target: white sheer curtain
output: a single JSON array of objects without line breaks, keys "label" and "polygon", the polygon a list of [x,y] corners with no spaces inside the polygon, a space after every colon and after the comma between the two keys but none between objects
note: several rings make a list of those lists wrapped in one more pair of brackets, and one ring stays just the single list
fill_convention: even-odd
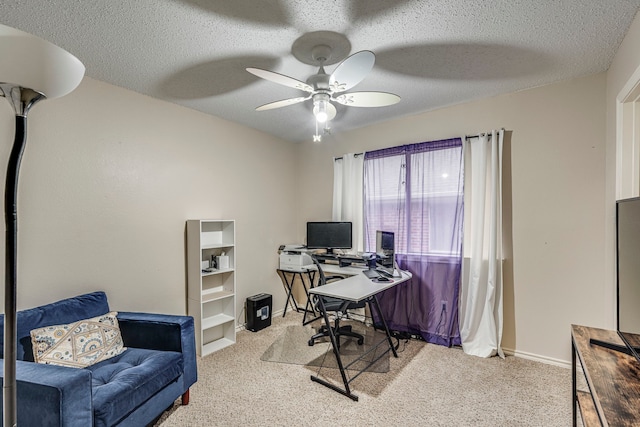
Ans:
[{"label": "white sheer curtain", "polygon": [[364,238],[363,237],[363,175],[364,155],[350,153],[334,160],[334,180],[333,203],[333,221],[348,221],[352,222],[353,238],[353,250],[358,251],[363,251]]},{"label": "white sheer curtain", "polygon": [[465,227],[471,227],[465,234],[465,256],[469,257],[467,270],[463,276],[460,292],[460,334],[464,353],[484,357],[498,356],[504,357],[501,346],[503,323],[503,280],[502,257],[502,148],[504,131],[500,130],[474,138],[465,139],[465,175],[470,179],[465,187],[465,198],[468,202],[465,211]]}]

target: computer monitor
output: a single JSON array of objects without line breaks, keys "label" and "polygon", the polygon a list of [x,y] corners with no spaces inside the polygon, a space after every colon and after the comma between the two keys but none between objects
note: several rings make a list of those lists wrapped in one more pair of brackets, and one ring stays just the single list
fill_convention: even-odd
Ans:
[{"label": "computer monitor", "polygon": [[376,268],[385,272],[390,275],[394,275],[395,267],[395,236],[393,232],[383,231],[378,230],[376,233]]},{"label": "computer monitor", "polygon": [[334,249],[352,249],[352,222],[307,222],[307,232],[306,245],[308,249],[326,249],[328,253],[332,253]]}]

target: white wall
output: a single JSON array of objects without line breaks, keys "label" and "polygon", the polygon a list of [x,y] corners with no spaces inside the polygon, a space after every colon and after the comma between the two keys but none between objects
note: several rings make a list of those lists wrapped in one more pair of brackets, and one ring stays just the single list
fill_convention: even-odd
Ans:
[{"label": "white wall", "polygon": [[[239,324],[244,323],[243,305],[246,297],[261,292],[273,293],[275,310],[284,307],[284,292],[276,273],[278,244],[295,240],[295,231],[291,224],[295,222],[295,146],[251,129],[94,80],[86,77],[78,89],[64,98],[44,101],[34,107],[29,116],[28,137],[19,184],[19,272],[18,307],[26,308],[92,290],[106,290],[112,309],[186,314],[185,239],[185,221],[192,218],[236,219],[237,239],[237,310]],[[0,159],[7,159],[13,137],[13,111],[4,100],[0,107]],[[0,175],[5,176],[6,161],[0,161]]]},{"label": "white wall", "polygon": [[[640,16],[636,16],[616,54],[607,74],[606,115],[607,119],[606,134],[606,167],[605,198],[604,202],[606,213],[605,234],[606,232],[605,249],[606,273],[607,284],[605,292],[602,296],[607,308],[607,322],[604,326],[609,329],[615,329],[617,325],[616,320],[616,285],[615,246],[615,217],[616,183],[616,136],[617,121],[616,112],[618,103],[616,99],[620,94],[623,88],[630,80],[632,76],[640,66]],[[620,183],[622,188],[637,187],[637,181],[634,186],[628,180],[638,180],[637,176],[623,174],[622,179],[627,181]],[[630,197],[627,193],[624,197]]]},{"label": "white wall", "polygon": [[[278,244],[303,241],[305,221],[330,219],[333,157],[347,153],[476,133],[503,126],[512,135],[505,149],[507,175],[505,206],[512,231],[512,256],[506,263],[504,346],[518,353],[563,361],[570,360],[569,324],[615,328],[614,210],[615,192],[615,98],[640,63],[640,18],[636,18],[608,73],[601,74],[403,118],[329,138],[321,144],[291,144],[244,127],[87,78],[75,92],[61,99],[43,101],[30,112],[28,141],[21,173],[19,199],[19,278],[18,307],[23,308],[98,289],[106,290],[114,309],[177,313],[185,313],[184,222],[188,218],[236,219],[238,247],[238,322],[244,322],[243,304],[246,297],[261,292],[273,293],[275,311],[284,306],[284,293],[276,273]],[[13,137],[13,113],[7,102],[0,102],[0,151],[0,159],[7,159]],[[5,173],[6,161],[0,163],[0,175]]]},{"label": "white wall", "polygon": [[503,127],[512,134],[505,151],[506,173],[512,177],[505,185],[505,206],[507,223],[512,229],[512,256],[506,262],[504,347],[522,355],[564,362],[570,360],[570,323],[598,326],[607,322],[603,305],[605,274],[604,258],[605,108],[606,74],[599,74],[565,82],[465,104],[391,121],[348,133],[320,144],[307,143],[300,147],[300,166],[306,172],[301,183],[304,188],[314,188],[313,193],[301,193],[299,234],[303,233],[302,225],[306,220],[331,218],[331,184],[330,175],[333,156],[409,143],[449,138]]}]

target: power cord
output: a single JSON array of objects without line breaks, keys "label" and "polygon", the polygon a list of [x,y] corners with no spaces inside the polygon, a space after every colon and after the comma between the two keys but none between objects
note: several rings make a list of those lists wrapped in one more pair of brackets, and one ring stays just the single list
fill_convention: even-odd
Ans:
[{"label": "power cord", "polygon": [[[395,350],[399,353],[403,352],[406,348],[406,346],[411,339],[412,339],[412,335],[410,333],[406,332],[394,331],[390,331],[392,337],[396,339],[396,341]],[[400,341],[403,340],[403,346],[402,350],[398,349],[400,348]]]}]

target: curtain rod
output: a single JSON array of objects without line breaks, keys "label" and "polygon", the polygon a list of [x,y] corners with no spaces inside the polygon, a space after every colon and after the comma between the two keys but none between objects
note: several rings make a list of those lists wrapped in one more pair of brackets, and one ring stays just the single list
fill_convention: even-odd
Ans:
[{"label": "curtain rod", "polygon": [[[341,160],[344,158],[341,156],[339,157],[334,157],[334,161]],[[355,157],[365,154],[363,153],[355,153],[354,156]]]},{"label": "curtain rod", "polygon": [[[483,133],[479,133],[475,135],[465,135],[464,137],[465,139],[469,139],[479,137],[484,134],[488,134],[492,132],[485,132]],[[341,156],[339,157],[334,157],[334,161],[341,160],[344,158]],[[354,156],[355,157],[365,154],[363,153],[355,153]],[[504,132],[504,128],[497,129],[499,130],[503,130]]]},{"label": "curtain rod", "polygon": [[[476,135],[465,135],[465,139],[467,139],[479,137],[484,134],[490,134],[491,132],[491,131],[489,132],[483,132],[479,133]],[[500,130],[504,131],[504,128],[499,128],[501,129],[497,129],[498,132]]]}]

